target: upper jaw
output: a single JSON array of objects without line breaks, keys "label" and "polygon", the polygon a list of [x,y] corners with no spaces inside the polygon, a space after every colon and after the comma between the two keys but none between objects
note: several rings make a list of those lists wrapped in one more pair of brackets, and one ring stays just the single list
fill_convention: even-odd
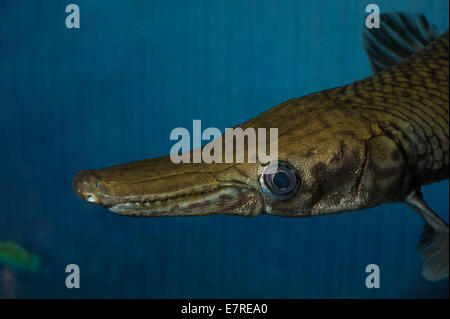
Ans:
[{"label": "upper jaw", "polygon": [[233,164],[174,164],[167,157],[143,161],[97,170],[82,171],[75,176],[72,183],[74,191],[83,200],[105,207],[116,213],[132,216],[195,216],[217,214],[226,214],[246,216],[254,216],[264,212],[264,202],[261,194],[254,185],[248,182],[254,180],[248,177],[242,170],[237,170]]}]

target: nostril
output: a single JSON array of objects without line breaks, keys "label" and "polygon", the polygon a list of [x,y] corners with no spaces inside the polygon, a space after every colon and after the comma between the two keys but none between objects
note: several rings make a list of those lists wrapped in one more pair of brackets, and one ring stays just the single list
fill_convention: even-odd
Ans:
[{"label": "nostril", "polygon": [[78,173],[73,179],[72,184],[75,194],[84,200],[93,203],[99,203],[100,198],[97,195],[97,193],[101,192],[103,186],[101,182],[94,173],[90,170],[83,170]]}]

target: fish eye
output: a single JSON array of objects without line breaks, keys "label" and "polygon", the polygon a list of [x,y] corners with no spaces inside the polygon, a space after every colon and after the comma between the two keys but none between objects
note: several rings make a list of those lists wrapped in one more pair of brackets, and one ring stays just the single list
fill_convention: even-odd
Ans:
[{"label": "fish eye", "polygon": [[260,176],[259,181],[261,187],[264,193],[273,199],[281,201],[286,200],[293,196],[294,192],[298,185],[300,181],[299,177],[297,175],[295,170],[287,164],[282,163],[278,162],[273,162],[263,168],[262,172]]}]

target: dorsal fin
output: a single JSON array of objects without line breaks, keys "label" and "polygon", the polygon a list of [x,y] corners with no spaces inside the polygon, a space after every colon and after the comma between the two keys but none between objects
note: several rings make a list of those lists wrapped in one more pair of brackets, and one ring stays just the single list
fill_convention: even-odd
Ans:
[{"label": "dorsal fin", "polygon": [[438,29],[434,26],[429,24],[426,18],[423,14],[408,14],[396,12],[398,13],[384,13],[380,15],[380,28],[368,28],[364,26],[363,31],[363,39],[364,47],[370,59],[372,70],[375,73],[382,71],[398,63],[404,59],[417,52],[429,43],[439,37],[440,33]]}]

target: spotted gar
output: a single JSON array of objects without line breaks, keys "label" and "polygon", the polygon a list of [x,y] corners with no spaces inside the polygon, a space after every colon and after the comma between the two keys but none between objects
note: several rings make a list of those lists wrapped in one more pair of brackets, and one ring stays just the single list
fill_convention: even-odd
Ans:
[{"label": "spotted gar", "polygon": [[[286,101],[239,126],[243,128],[278,128],[278,156],[276,162],[236,163],[173,163],[169,156],[134,162],[102,169],[81,171],[73,178],[73,189],[78,196],[89,202],[104,206],[116,213],[131,216],[192,216],[218,214],[249,216],[268,214],[289,217],[309,217],[365,209],[389,202],[404,202],[420,214],[425,222],[417,247],[425,260],[423,275],[430,280],[437,280],[448,276],[448,225],[425,203],[420,192],[421,186],[447,179],[449,175],[449,33],[439,34],[436,28],[428,24],[424,15],[382,14],[380,29],[365,29],[363,33],[364,44],[375,75],[350,84]],[[276,170],[268,171],[275,164]]]}]

